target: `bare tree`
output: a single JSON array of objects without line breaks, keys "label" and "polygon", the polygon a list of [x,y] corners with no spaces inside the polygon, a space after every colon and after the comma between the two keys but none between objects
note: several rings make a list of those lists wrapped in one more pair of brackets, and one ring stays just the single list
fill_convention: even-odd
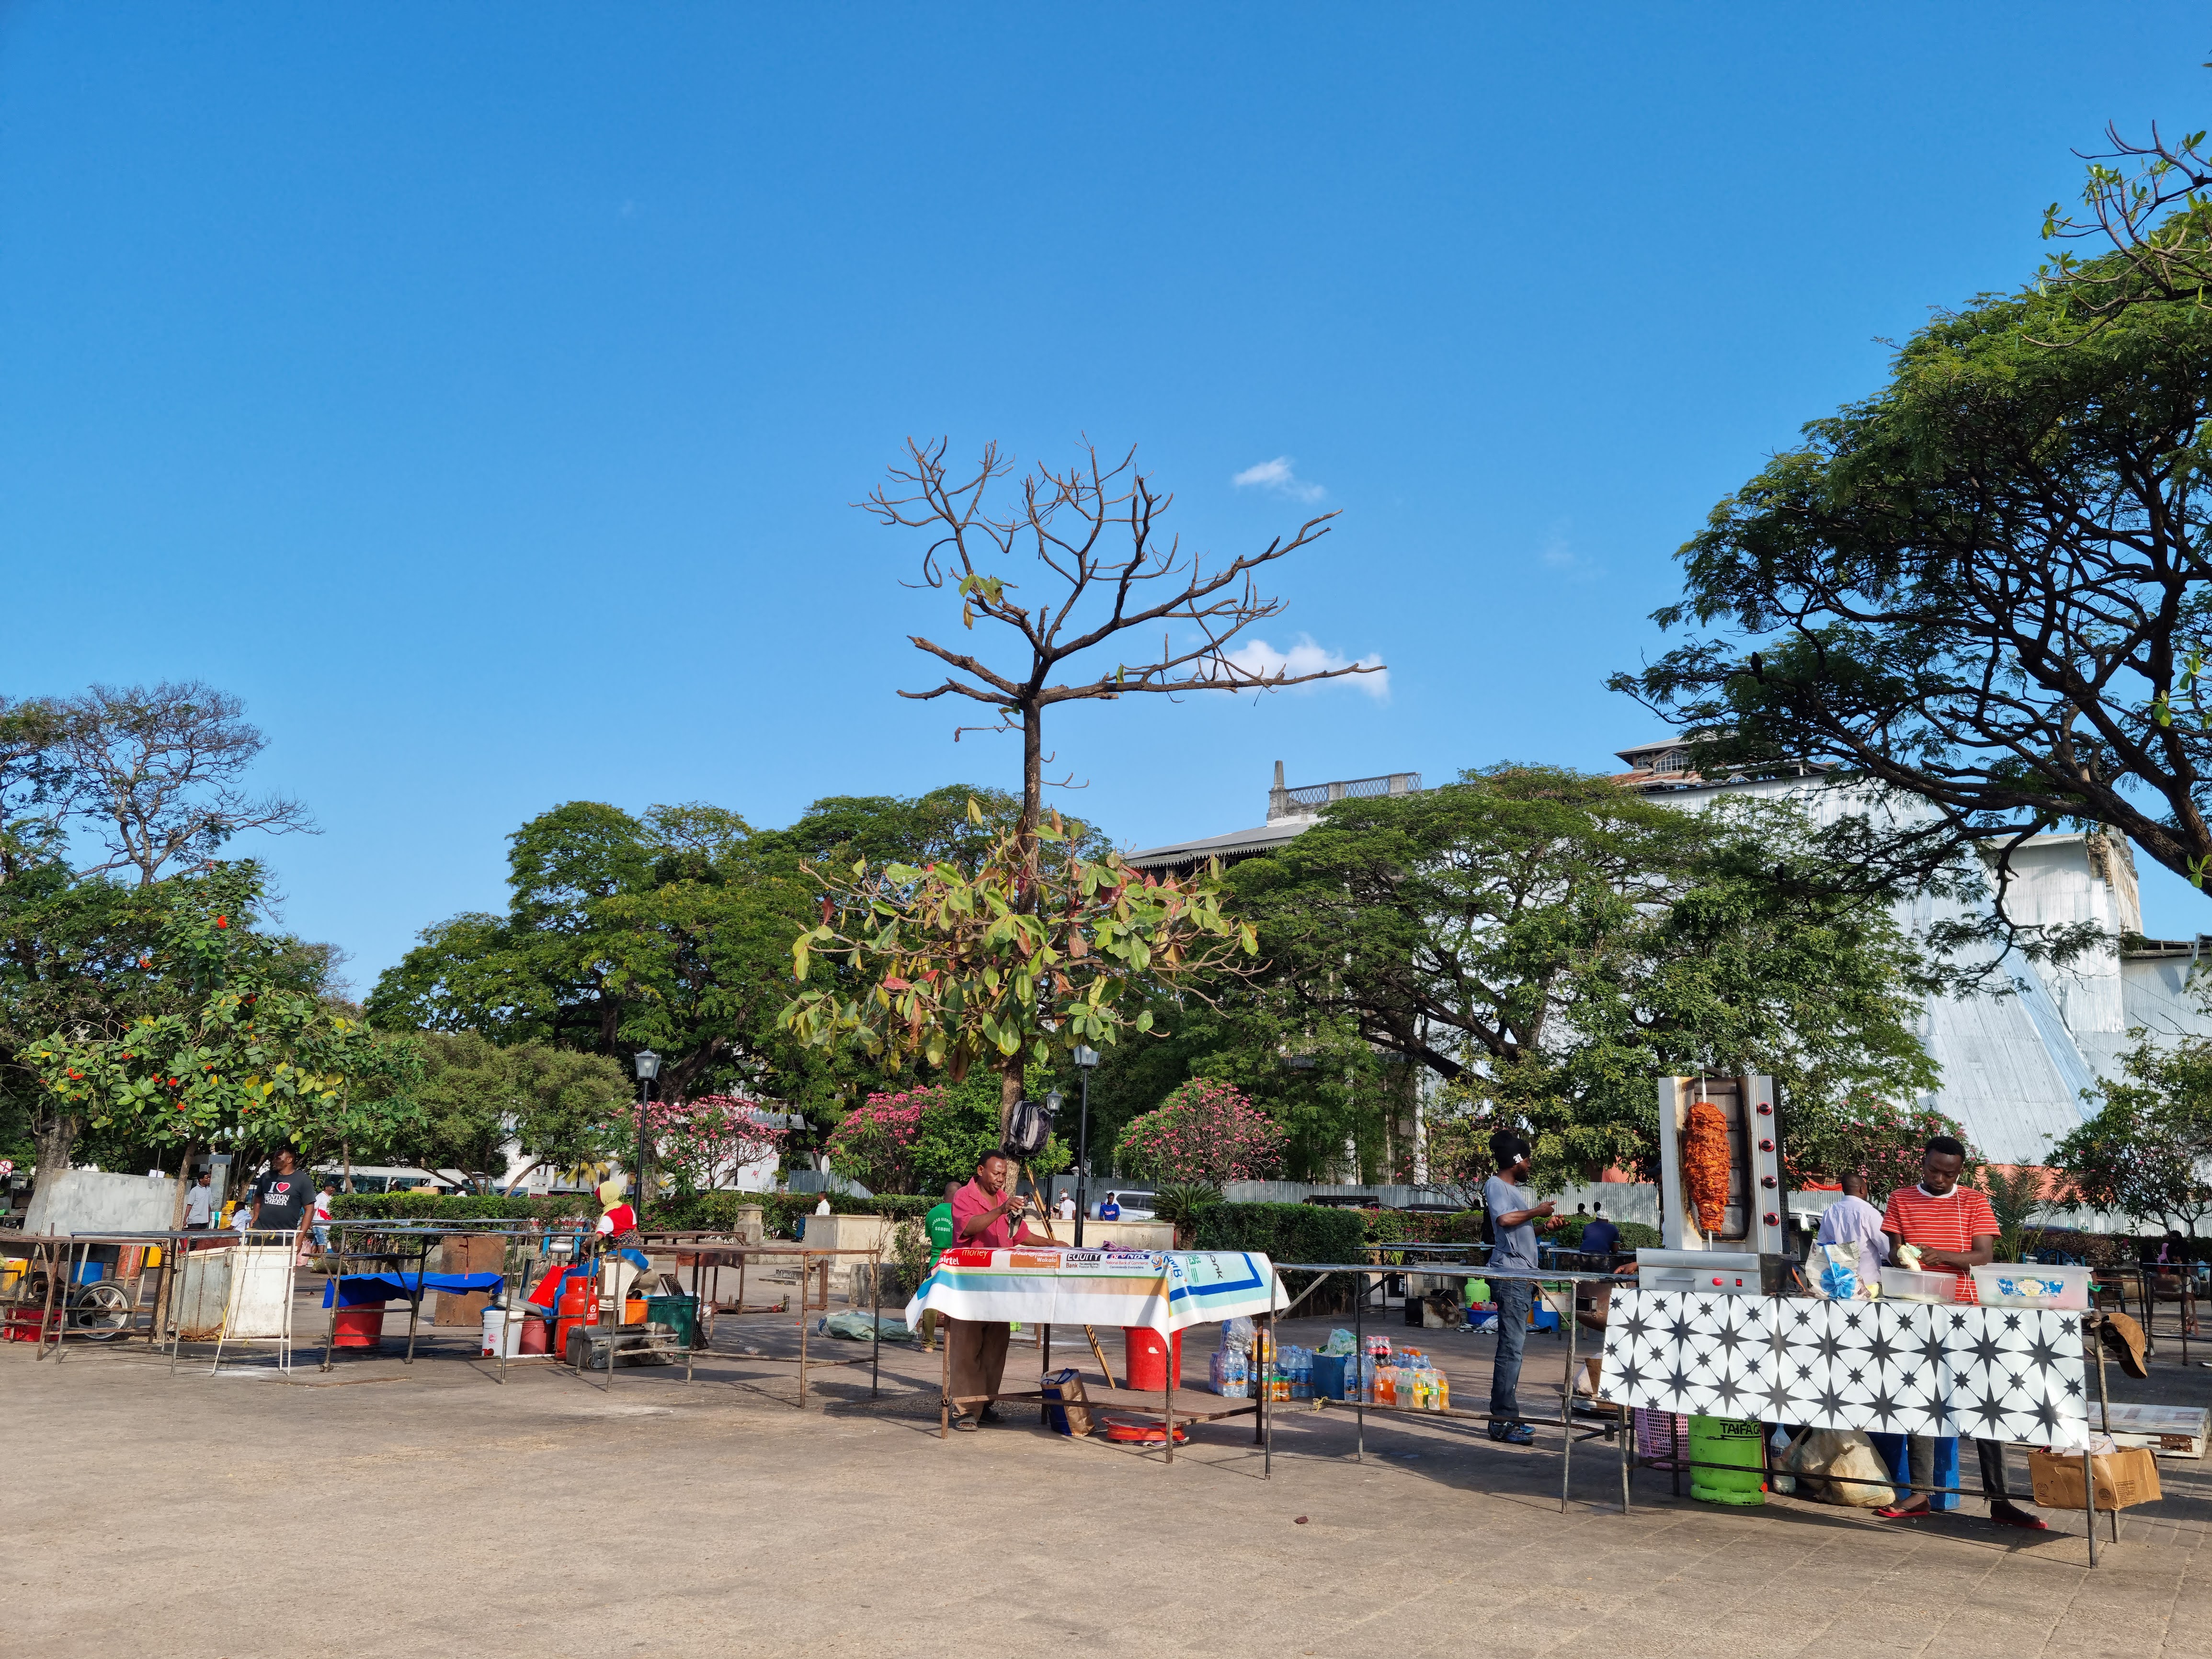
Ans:
[{"label": "bare tree", "polygon": [[70,806],[76,815],[95,825],[108,857],[85,868],[85,875],[136,868],[142,885],[152,885],[172,862],[210,859],[231,837],[243,831],[318,833],[302,803],[280,795],[251,796],[240,786],[245,773],[266,744],[262,732],[243,718],[243,704],[238,697],[196,681],[123,689],[98,684],[62,704],[58,748],[70,773]]},{"label": "bare tree", "polygon": [[[1382,670],[1383,664],[1358,663],[1300,674],[1261,672],[1237,660],[1231,647],[1244,630],[1283,611],[1284,600],[1259,593],[1253,574],[1328,534],[1334,512],[1307,520],[1293,535],[1211,567],[1157,529],[1172,500],[1133,467],[1134,448],[1109,467],[1087,443],[1080,463],[1060,473],[1042,465],[1022,477],[1016,501],[994,511],[992,486],[1015,470],[996,443],[986,444],[975,472],[957,483],[945,464],[946,440],[908,441],[908,458],[863,504],[885,524],[934,532],[921,562],[922,584],[960,594],[963,627],[972,631],[979,619],[1011,629],[1026,661],[994,670],[975,652],[911,635],[911,643],[953,670],[938,686],[899,695],[921,701],[955,693],[997,711],[991,725],[957,730],[1020,731],[1024,739],[1022,834],[1035,830],[1044,784],[1043,710],[1058,703],[1146,694],[1261,690]],[[1037,562],[1042,587],[1035,600],[997,567],[1027,554]],[[1072,670],[1072,659],[1094,652],[1096,666]],[[1159,645],[1138,645],[1157,626]]]}]

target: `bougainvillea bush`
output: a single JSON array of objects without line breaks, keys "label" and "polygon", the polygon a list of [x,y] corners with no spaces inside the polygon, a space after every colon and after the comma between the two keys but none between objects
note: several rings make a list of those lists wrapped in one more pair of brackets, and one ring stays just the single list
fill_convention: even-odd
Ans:
[{"label": "bougainvillea bush", "polygon": [[[1835,1179],[1848,1170],[1858,1170],[1867,1177],[1869,1200],[1880,1206],[1891,1192],[1919,1182],[1925,1143],[1941,1135],[1965,1140],[1964,1132],[1954,1120],[1936,1111],[1899,1106],[1869,1097],[1854,1097],[1831,1113],[1800,1115],[1784,1148],[1792,1177],[1798,1181],[1816,1178]],[[1982,1161],[1970,1143],[1962,1179],[1971,1185]]]},{"label": "bougainvillea bush", "polygon": [[1156,1182],[1199,1183],[1218,1189],[1230,1182],[1269,1178],[1279,1167],[1286,1140],[1285,1132],[1235,1086],[1199,1078],[1176,1088],[1158,1109],[1131,1121],[1116,1146],[1118,1165]]},{"label": "bougainvillea bush", "polygon": [[915,1190],[915,1149],[927,1109],[949,1104],[949,1092],[943,1088],[921,1087],[890,1093],[872,1092],[827,1139],[826,1148],[833,1170],[878,1193],[908,1193]]},{"label": "bougainvillea bush", "polygon": [[[770,1121],[770,1111],[748,1101],[725,1095],[709,1095],[686,1101],[652,1102],[646,1109],[647,1128],[659,1171],[672,1178],[678,1191],[703,1192],[732,1183],[741,1168],[779,1154],[790,1131]],[[636,1107],[631,1106],[633,1133]]]}]

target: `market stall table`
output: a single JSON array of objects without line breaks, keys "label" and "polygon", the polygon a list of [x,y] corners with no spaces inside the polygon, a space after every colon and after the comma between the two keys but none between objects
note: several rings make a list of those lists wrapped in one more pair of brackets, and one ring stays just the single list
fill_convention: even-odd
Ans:
[{"label": "market stall table", "polygon": [[[709,1269],[733,1261],[740,1270],[738,1311],[742,1313],[745,1267],[752,1261],[779,1261],[797,1265],[799,1279],[798,1310],[799,1406],[804,1408],[811,1370],[869,1364],[871,1370],[871,1398],[880,1393],[881,1308],[880,1298],[882,1247],[811,1249],[804,1244],[719,1240],[682,1235],[678,1248],[679,1263],[692,1267],[694,1307],[698,1308],[702,1273]],[[825,1272],[824,1309],[827,1303],[826,1269],[833,1259],[842,1256],[864,1257],[870,1262],[872,1290],[871,1351],[867,1358],[823,1360],[811,1358],[808,1341],[806,1286],[817,1268]],[[747,1355],[755,1363],[793,1363],[790,1356]]]},{"label": "market stall table", "polygon": [[[2098,1314],[2025,1307],[1720,1295],[1635,1288],[1615,1291],[1603,1346],[1605,1395],[1621,1407],[1839,1430],[1942,1437],[1960,1436],[2080,1453],[2090,1489],[2089,1391],[2082,1333]],[[2090,1564],[2096,1562],[2094,1514],[2088,1512]],[[1628,1451],[1623,1437],[1623,1492],[1626,1507]],[[2104,1394],[2100,1351],[2096,1386]]]},{"label": "market stall table", "polygon": [[[1195,1325],[1269,1314],[1289,1302],[1268,1257],[1260,1253],[1116,1251],[1024,1246],[1012,1249],[956,1245],[943,1251],[907,1306],[906,1319],[910,1329],[930,1310],[950,1321],[1031,1322],[1041,1327],[1041,1371],[1049,1371],[1051,1328],[1057,1323],[1146,1328],[1160,1333],[1173,1356],[1176,1334]],[[1085,1403],[1123,1407],[1164,1419],[1164,1449],[1171,1462],[1176,1420],[1212,1420],[1260,1413],[1261,1389],[1251,1401],[1227,1405],[1221,1396],[1189,1395],[1178,1389],[1171,1357],[1160,1394],[1110,1388]],[[940,1401],[940,1437],[948,1437],[954,1407],[993,1400],[1044,1401],[1044,1391],[1002,1391],[988,1397],[952,1395],[949,1341],[944,1345]]]}]

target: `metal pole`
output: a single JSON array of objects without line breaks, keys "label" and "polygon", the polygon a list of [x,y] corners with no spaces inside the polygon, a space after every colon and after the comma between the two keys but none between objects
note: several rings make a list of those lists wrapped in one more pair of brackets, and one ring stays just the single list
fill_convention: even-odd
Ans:
[{"label": "metal pole", "polygon": [[1364,1375],[1366,1357],[1364,1339],[1364,1310],[1368,1285],[1366,1274],[1362,1272],[1355,1274],[1355,1346],[1353,1381],[1356,1425],[1356,1462],[1364,1462]]},{"label": "metal pole", "polygon": [[[2109,1413],[2105,1346],[2100,1338],[2095,1344],[2100,1429],[2109,1436],[2112,1432]],[[2094,1565],[2094,1484],[2088,1494],[2090,1505],[2089,1518],[2092,1543],[2092,1565]],[[2118,1540],[2118,1506],[2112,1510],[2113,1542]]]},{"label": "metal pole", "polygon": [[1577,1345],[1578,1328],[1573,1312],[1575,1297],[1571,1281],[1567,1301],[1567,1363],[1560,1410],[1563,1439],[1561,1513],[1567,1512],[1574,1427],[1571,1413],[1575,1377],[1577,1366]]},{"label": "metal pole", "polygon": [[872,1255],[872,1326],[871,1398],[879,1397],[881,1297],[880,1293],[881,1249],[879,1245]]},{"label": "metal pole", "polygon": [[808,1364],[807,1321],[809,1298],[807,1286],[812,1267],[812,1256],[802,1249],[800,1273],[799,1281],[799,1331],[800,1345],[799,1407],[803,1411],[805,1407]]},{"label": "metal pole", "polygon": [[[1273,1361],[1261,1366],[1255,1384],[1263,1393],[1262,1421],[1264,1435],[1263,1479],[1272,1480],[1272,1453],[1273,1401],[1269,1375],[1273,1368]],[[1273,1327],[1276,1275],[1271,1261],[1269,1273],[1269,1305],[1267,1330],[1268,1346],[1272,1351],[1276,1344]]]},{"label": "metal pole", "polygon": [[1165,1462],[1171,1464],[1173,1458],[1175,1422],[1173,1397],[1178,1377],[1176,1333],[1170,1329],[1164,1334],[1166,1352],[1164,1361],[1165,1377],[1164,1390],[1164,1439]]},{"label": "metal pole", "polygon": [[1078,1249],[1083,1248],[1085,1223],[1087,1213],[1087,1163],[1088,1081],[1090,1067],[1080,1067],[1080,1120],[1077,1182],[1078,1188],[1078,1212],[1075,1221],[1074,1242]]},{"label": "metal pole", "polygon": [[[634,1175],[635,1197],[634,1206],[637,1224],[641,1231],[646,1218],[646,1169],[648,1107],[652,1097],[653,1083],[650,1079],[641,1079],[636,1166]],[[611,1374],[611,1360],[610,1360],[610,1377]]]},{"label": "metal pole", "polygon": [[940,1315],[939,1328],[940,1359],[940,1440],[948,1438],[951,1411],[949,1361],[951,1319]]}]

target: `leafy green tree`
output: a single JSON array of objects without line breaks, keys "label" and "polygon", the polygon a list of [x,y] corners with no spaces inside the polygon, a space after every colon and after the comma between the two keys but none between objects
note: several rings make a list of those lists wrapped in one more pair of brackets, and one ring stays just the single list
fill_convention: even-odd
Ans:
[{"label": "leafy green tree", "polygon": [[1819,867],[1814,837],[1800,815],[1783,804],[1741,802],[1698,813],[1675,811],[1596,778],[1547,767],[1501,766],[1420,795],[1339,803],[1296,842],[1231,872],[1239,908],[1257,922],[1273,981],[1317,1017],[1351,1022],[1364,1041],[1460,1088],[1468,1109],[1532,1128],[1540,1168],[1583,1176],[1607,1164],[1656,1167],[1652,1079],[1668,1071],[1762,1071],[1778,1075],[1790,1121],[1804,1121],[1872,1087],[1910,1095],[1933,1085],[1935,1070],[1913,1035],[1918,960],[1880,899],[1847,894]]},{"label": "leafy green tree", "polygon": [[2121,1060],[2121,1077],[2104,1079],[2098,1114],[2055,1145],[2050,1158],[2077,1201],[2196,1233],[2197,1224],[2212,1208],[2212,1043],[2191,1042],[2172,1047],[2156,1045],[2140,1030]]},{"label": "leafy green tree", "polygon": [[[818,889],[800,871],[805,857],[884,854],[924,860],[984,834],[965,815],[966,791],[939,790],[918,798],[837,797],[817,802],[787,830],[757,831],[734,813],[708,806],[655,807],[640,817],[601,803],[570,802],[529,821],[511,839],[507,913],[461,915],[424,931],[420,944],[380,978],[367,1003],[372,1019],[384,1028],[476,1032],[502,1048],[534,1042],[621,1060],[647,1046],[664,1056],[659,1092],[673,1101],[722,1092],[770,1098],[832,1124],[852,1101],[893,1079],[854,1043],[807,1046],[784,1033],[776,1020],[788,996],[791,934],[818,915]],[[824,959],[813,964],[812,982],[832,988],[850,976],[842,963]],[[960,793],[959,830],[946,823],[945,796]]]},{"label": "leafy green tree", "polygon": [[453,1167],[487,1182],[510,1174],[504,1144],[516,1139],[528,1162],[566,1170],[605,1158],[635,1142],[629,1097],[633,1086],[617,1061],[531,1041],[501,1048],[477,1032],[423,1032],[418,1038],[424,1061],[414,1093],[420,1109],[410,1119],[397,1124],[380,1151],[391,1158],[433,1169]]},{"label": "leafy green tree", "polygon": [[[2012,852],[2029,836],[2086,823],[2121,831],[2159,864],[2199,882],[2212,865],[2212,740],[2203,676],[2212,639],[2212,315],[2195,283],[2173,290],[2150,259],[2121,250],[2021,289],[1941,313],[1896,351],[1884,386],[1804,428],[1805,442],[1769,460],[1680,550],[1686,592],[1654,618],[1690,636],[1653,665],[1612,682],[1686,730],[1692,765],[1707,775],[1811,763],[1917,800],[1917,809],[1845,825],[1867,841],[1865,869],[1885,881],[1950,874],[1993,847],[2002,902]],[[2200,246],[2204,209],[2189,209]],[[2080,928],[2051,942],[2078,947]]]},{"label": "leafy green tree", "polygon": [[262,895],[258,872],[248,864],[136,890],[159,896],[162,926],[134,969],[159,997],[110,998],[100,1024],[54,1031],[27,1046],[24,1054],[44,1091],[50,1121],[81,1122],[114,1132],[133,1145],[174,1148],[207,1146],[221,1136],[246,1151],[313,1145],[358,1079],[380,1066],[376,1038],[365,1024],[331,1000],[290,985],[287,941],[258,934],[247,923]]},{"label": "leafy green tree", "polygon": [[30,854],[18,839],[20,860],[0,887],[0,1101],[33,1143],[41,1169],[66,1169],[81,1137],[88,1133],[111,1162],[179,1140],[165,1126],[148,1141],[131,1138],[148,1125],[141,1114],[89,1109],[80,1091],[51,1089],[48,1068],[37,1056],[59,1034],[71,1042],[106,1042],[152,1021],[173,1035],[195,1027],[206,1012],[206,971],[189,943],[203,931],[217,934],[257,981],[307,1007],[331,1005],[334,952],[258,927],[259,870],[249,861],[141,884],[76,874],[52,848]]}]

